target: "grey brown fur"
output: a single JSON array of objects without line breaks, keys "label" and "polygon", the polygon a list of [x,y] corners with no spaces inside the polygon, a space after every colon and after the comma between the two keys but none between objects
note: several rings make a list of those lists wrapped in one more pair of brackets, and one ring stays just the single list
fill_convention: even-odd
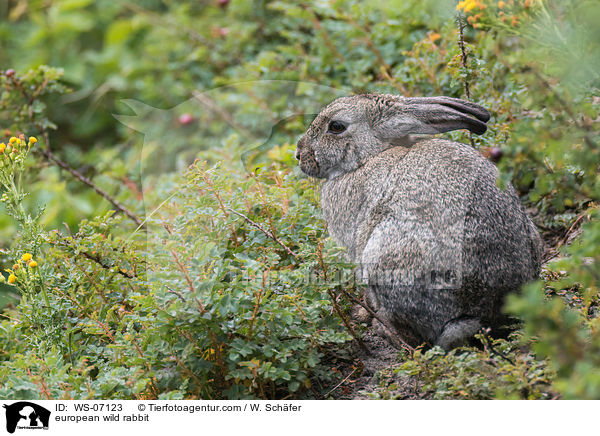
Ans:
[{"label": "grey brown fur", "polygon": [[[361,277],[368,284],[369,298],[380,316],[394,331],[385,329],[392,342],[398,337],[412,346],[427,342],[448,349],[464,344],[482,326],[496,327],[502,322],[501,309],[505,295],[538,276],[541,262],[542,242],[534,225],[524,211],[512,186],[504,190],[497,187],[498,172],[495,166],[470,146],[448,140],[425,138],[419,136],[466,128],[477,134],[485,133],[489,112],[476,104],[448,97],[406,98],[390,95],[369,94],[341,98],[334,101],[319,114],[299,142],[296,154],[303,172],[310,176],[326,179],[322,186],[321,205],[332,237],[347,248],[349,257],[360,265]],[[333,134],[331,121],[344,124],[344,131]]]}]

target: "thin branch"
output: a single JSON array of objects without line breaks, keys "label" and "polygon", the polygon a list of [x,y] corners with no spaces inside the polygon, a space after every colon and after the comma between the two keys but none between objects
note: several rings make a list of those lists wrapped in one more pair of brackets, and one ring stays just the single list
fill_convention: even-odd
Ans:
[{"label": "thin branch", "polygon": [[[45,382],[44,381],[43,377],[40,373],[39,378],[39,388],[40,392],[46,399],[47,400],[52,400],[52,398],[50,394],[47,386]],[[34,378],[34,377],[30,370],[28,369],[27,368],[27,372],[30,378]],[[35,380],[34,383],[36,383]]]},{"label": "thin branch", "polygon": [[49,161],[69,172],[74,177],[84,184],[90,187],[98,194],[111,203],[116,210],[124,214],[136,223],[139,227],[146,228],[145,223],[131,211],[121,204],[112,196],[98,186],[92,181],[63,161],[51,152],[49,148],[49,143],[47,139],[47,134],[43,134],[46,140],[46,149],[40,149],[41,154]]},{"label": "thin branch", "polygon": [[[98,254],[91,254],[86,251],[81,251],[78,253],[87,259],[92,261],[96,263],[104,269],[108,270],[112,270],[114,268],[102,262],[102,260]],[[120,268],[116,269],[119,274],[127,278],[131,279],[138,276],[135,274],[130,274],[126,271]],[[72,248],[72,246],[63,240],[59,240],[54,244],[68,248]],[[75,238],[69,226],[65,223],[63,223],[72,238]]]},{"label": "thin branch", "polygon": [[[101,259],[97,254],[95,255],[89,253],[85,251],[80,251],[80,255],[81,255],[87,259],[94,262],[104,269],[109,270],[113,270],[114,267],[104,264]],[[137,277],[135,274],[131,274],[119,268],[115,271],[119,274],[127,278],[131,279]],[[57,245],[69,248],[73,248],[65,242],[57,241],[56,244]]]},{"label": "thin branch", "polygon": [[[471,99],[470,85],[469,81],[468,60],[468,54],[465,48],[464,35],[464,29],[466,25],[463,14],[458,14],[457,18],[458,24],[459,35],[458,44],[460,48],[461,52],[461,64],[465,71],[465,76],[463,84],[465,93],[467,100]],[[475,148],[475,145],[472,134],[469,130],[468,134],[471,145]]]},{"label": "thin branch", "polygon": [[245,215],[232,209],[228,207],[226,209],[235,214],[241,217],[253,226],[262,232],[267,236],[272,239],[285,249],[287,253],[295,257],[298,257],[296,253],[287,246],[280,240],[268,230]]},{"label": "thin branch", "polygon": [[[82,255],[88,259],[95,262],[103,268],[109,270],[113,268],[109,266],[102,263],[98,255],[95,256],[90,254],[86,252],[81,252]],[[130,274],[120,268],[117,271],[119,274],[127,278],[133,278],[137,276],[133,274]]]},{"label": "thin branch", "polygon": [[248,328],[247,339],[251,341],[255,321],[257,316],[263,294],[263,291],[265,287],[265,277],[269,270],[263,272],[262,282],[262,286],[255,295],[256,299],[251,319]]},{"label": "thin branch", "polygon": [[344,383],[356,372],[357,368],[353,368],[355,369],[346,377],[339,383],[333,388],[324,395],[323,398],[325,398],[327,397]]},{"label": "thin branch", "polygon": [[334,309],[338,315],[341,319],[343,324],[351,335],[359,345],[362,350],[368,355],[372,355],[369,349],[360,336],[355,332],[350,323],[347,317],[343,312],[339,306],[336,300],[335,295],[332,290],[327,290],[328,293],[332,302]]},{"label": "thin branch", "polygon": [[217,104],[216,102],[205,94],[198,92],[192,92],[193,97],[200,101],[204,105],[210,110],[215,112],[228,124],[234,129],[239,131],[245,136],[249,138],[256,136],[244,127],[238,124],[228,112]]},{"label": "thin branch", "polygon": [[[335,311],[338,315],[346,328],[361,348],[367,355],[371,355],[371,352],[362,339],[354,330],[346,314],[342,311],[337,302],[336,296],[332,289],[327,290],[333,305]],[[327,268],[324,262],[323,255],[323,243],[320,241],[317,247],[317,253],[320,267],[322,271],[324,280],[327,282],[328,280]]]},{"label": "thin branch", "polygon": [[513,361],[501,352],[496,350],[493,345],[489,337],[488,338],[488,334],[490,331],[489,327],[486,329],[482,329],[481,334],[481,336],[484,340],[484,347],[488,349],[489,349],[490,353],[499,357],[514,366],[515,364]]},{"label": "thin branch", "polygon": [[192,279],[188,272],[187,268],[182,264],[176,252],[172,249],[169,250],[173,258],[173,259],[181,273],[183,273],[189,289],[192,294],[195,294],[196,292]]},{"label": "thin branch", "polygon": [[[368,313],[376,319],[383,325],[389,329],[392,333],[396,330],[388,322],[381,317],[375,312],[367,305],[352,295],[347,292],[342,286],[340,289],[345,296],[352,302],[359,305],[365,309]],[[401,338],[397,337],[396,339],[401,343],[403,348],[412,354],[414,352],[414,348],[408,344]]]},{"label": "thin branch", "polygon": [[586,214],[582,212],[575,221],[566,232],[563,237],[559,242],[556,247],[557,249],[563,245],[567,243],[570,236],[575,229],[578,224],[585,218]]},{"label": "thin branch", "polygon": [[186,301],[182,294],[179,292],[175,290],[174,290],[168,286],[166,286],[166,288],[169,294],[170,293],[176,295],[181,301],[185,303]]},{"label": "thin branch", "polygon": [[[464,29],[466,25],[464,18],[460,13],[458,16],[458,25],[459,35],[458,44],[460,48],[461,52],[461,64],[466,71],[468,59],[468,55],[465,48],[464,37]],[[463,84],[466,97],[470,100],[470,86],[468,76],[466,76]]]},{"label": "thin branch", "polygon": [[[180,272],[183,274],[186,281],[189,289],[192,295],[196,295],[196,290],[191,277],[186,266],[182,264],[176,252],[171,249],[170,252]],[[195,301],[197,306],[199,310],[202,314],[206,312],[206,308],[202,302],[196,298]]]}]

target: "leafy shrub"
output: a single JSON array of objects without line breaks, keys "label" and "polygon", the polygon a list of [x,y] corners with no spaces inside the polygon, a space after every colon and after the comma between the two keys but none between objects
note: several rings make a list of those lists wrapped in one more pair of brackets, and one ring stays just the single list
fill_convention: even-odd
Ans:
[{"label": "leafy shrub", "polygon": [[455,349],[448,353],[436,347],[426,351],[418,350],[394,369],[383,375],[380,387],[371,395],[380,398],[392,399],[397,395],[406,395],[406,391],[395,392],[398,388],[397,383],[388,381],[409,377],[414,380],[415,394],[422,398],[437,399],[556,399],[557,393],[553,391],[551,385],[554,374],[545,362],[519,350],[519,337],[509,341],[504,339],[491,340],[481,337],[488,346],[482,350]]},{"label": "leafy shrub", "polygon": [[270,398],[319,395],[311,389],[313,382],[332,383],[332,375],[323,360],[330,343],[342,344],[350,338],[332,311],[328,291],[346,265],[339,263],[340,251],[329,243],[322,245],[324,229],[317,217],[313,186],[306,180],[295,180],[289,170],[276,167],[250,179],[196,162],[184,176],[167,185],[176,189],[167,205],[147,220],[149,226],[155,225],[164,232],[148,232],[148,239],[119,230],[122,219],[108,215],[80,223],[77,233],[44,232],[38,224],[39,217],[28,216],[22,207],[23,187],[12,182],[21,178],[27,153],[36,138],[30,137],[27,147],[17,137],[10,140],[12,151],[24,147],[20,153],[2,153],[1,181],[6,191],[3,200],[21,227],[21,236],[12,257],[24,247],[37,256],[43,243],[48,262],[26,253],[10,272],[8,283],[18,288],[22,296],[18,310],[9,311],[8,320],[3,321],[3,359],[12,361],[0,370],[3,381],[0,396],[63,398]]}]

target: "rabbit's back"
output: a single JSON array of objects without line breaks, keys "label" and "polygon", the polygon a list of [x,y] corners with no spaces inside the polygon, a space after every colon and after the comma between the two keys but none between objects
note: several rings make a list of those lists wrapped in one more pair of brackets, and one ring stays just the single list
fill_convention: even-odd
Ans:
[{"label": "rabbit's back", "polygon": [[417,339],[433,342],[448,321],[458,317],[473,316],[493,325],[504,295],[538,274],[541,243],[533,225],[525,213],[513,188],[499,189],[496,184],[498,172],[494,165],[469,146],[448,140],[432,139],[416,143],[411,148],[395,147],[375,156],[355,171],[325,182],[322,189],[322,207],[332,237],[348,248],[349,256],[361,265],[364,279],[374,288],[379,304],[397,324],[406,324],[416,331]]},{"label": "rabbit's back", "polygon": [[356,261],[367,260],[363,252],[368,241],[377,246],[373,240],[383,230],[373,233],[384,222],[392,221],[394,225],[386,225],[385,235],[388,243],[393,244],[398,238],[403,239],[408,237],[439,244],[450,243],[457,238],[448,238],[450,232],[456,232],[460,236],[468,208],[469,194],[475,181],[482,172],[496,172],[495,167],[474,150],[465,145],[450,141],[434,139],[418,142],[410,148],[393,147],[373,157],[357,170],[327,181],[322,186],[322,208],[332,236],[348,248],[350,257]]}]

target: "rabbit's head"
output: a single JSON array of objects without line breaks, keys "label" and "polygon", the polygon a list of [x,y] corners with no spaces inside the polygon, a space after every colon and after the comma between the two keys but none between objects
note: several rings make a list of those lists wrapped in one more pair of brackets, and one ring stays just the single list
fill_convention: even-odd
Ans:
[{"label": "rabbit's head", "polygon": [[296,156],[299,160],[301,170],[309,176],[330,179],[352,171],[363,165],[369,158],[393,146],[409,146],[415,141],[412,135],[435,134],[460,129],[467,129],[476,134],[484,134],[490,116],[486,109],[471,102],[449,97],[428,97],[406,98],[393,95],[366,94],[339,98],[330,103],[314,120],[305,134],[298,142]]}]

